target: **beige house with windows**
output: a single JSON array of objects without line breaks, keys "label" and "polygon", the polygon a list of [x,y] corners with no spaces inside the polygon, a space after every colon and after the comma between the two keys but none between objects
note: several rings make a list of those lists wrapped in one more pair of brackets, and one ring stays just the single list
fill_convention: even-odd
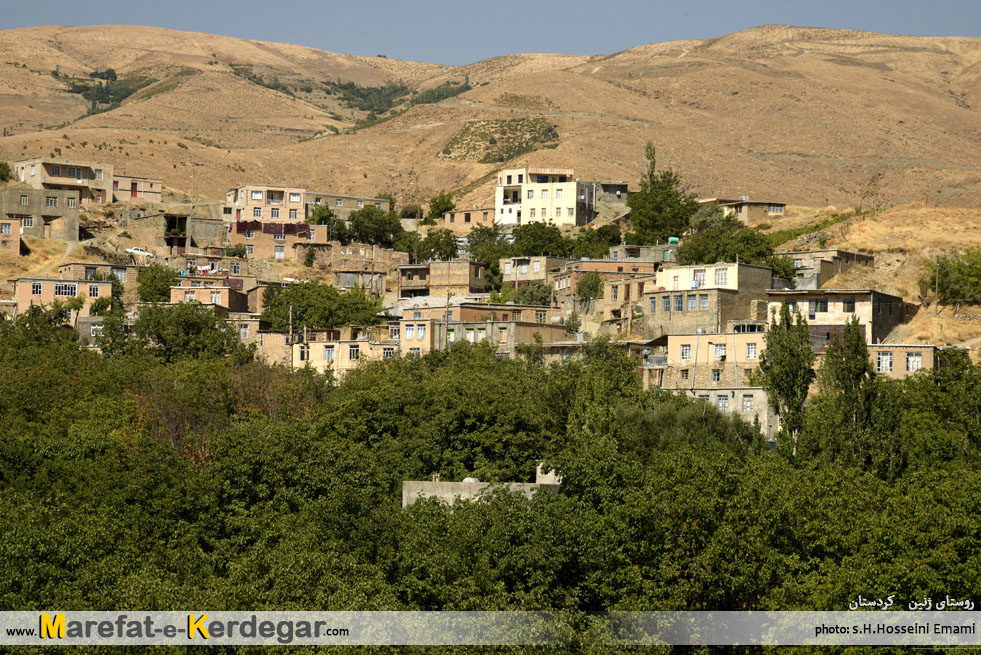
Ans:
[{"label": "beige house with windows", "polygon": [[773,316],[779,317],[781,304],[787,304],[791,312],[798,311],[806,318],[815,352],[823,352],[834,338],[842,339],[846,322],[857,316],[860,328],[867,344],[880,344],[886,339],[891,331],[906,320],[906,306],[902,298],[869,289],[818,289],[792,290],[769,290],[769,301],[766,319],[771,321]]},{"label": "beige house with windows", "polygon": [[318,248],[326,252],[329,248],[328,243],[328,227],[323,225],[313,226],[302,222],[294,223],[274,223],[250,219],[246,221],[238,221],[230,225],[231,230],[228,235],[229,245],[243,245],[246,250],[246,258],[302,261],[308,247]]},{"label": "beige house with windows", "polygon": [[495,189],[495,222],[505,226],[513,226],[533,222],[550,222],[559,226],[571,226],[584,225],[593,218],[595,211],[595,186],[574,178],[574,169],[529,168],[507,169],[500,171]]},{"label": "beige house with windows", "polygon": [[100,263],[71,262],[58,266],[59,279],[68,280],[90,280],[98,275],[107,277],[111,276],[116,278],[123,284],[123,301],[128,303],[137,301],[138,273],[141,267],[133,265],[123,265]]},{"label": "beige house with windows", "polygon": [[65,280],[48,278],[26,277],[10,280],[14,285],[14,298],[17,307],[16,311],[19,315],[33,305],[49,305],[55,301],[65,302],[79,296],[84,299],[84,305],[77,315],[83,318],[89,316],[92,303],[101,298],[110,298],[112,293],[112,281],[78,280]]},{"label": "beige house with windows", "polygon": [[384,198],[376,198],[314,192],[305,192],[304,197],[305,208],[303,214],[305,220],[310,219],[318,206],[325,205],[329,207],[340,220],[348,221],[351,214],[369,206],[373,206],[383,211],[387,212],[391,210],[391,200]]},{"label": "beige house with windows", "polygon": [[7,218],[0,217],[0,252],[6,254],[15,256],[19,255],[21,250],[20,223],[19,219],[7,217]]},{"label": "beige house with windows", "polygon": [[548,284],[550,282],[549,271],[558,269],[571,260],[565,258],[542,256],[532,256],[526,257],[520,256],[499,259],[499,268],[502,280],[502,285],[515,288],[536,283]]},{"label": "beige house with windows", "polygon": [[442,339],[439,322],[431,319],[403,319],[376,326],[349,326],[332,330],[310,331],[292,345],[292,364],[294,368],[309,367],[321,373],[331,372],[340,379],[364,362],[379,361],[399,356],[410,357],[422,356],[433,350]]},{"label": "beige house with windows", "polygon": [[750,200],[748,196],[743,196],[739,198],[707,198],[697,200],[701,204],[711,204],[718,205],[723,211],[723,216],[733,216],[746,225],[755,225],[776,218],[784,217],[786,207],[786,203],[771,201]]},{"label": "beige house with windows", "polygon": [[459,237],[466,237],[475,226],[488,227],[493,227],[495,220],[495,207],[486,207],[467,210],[455,210],[444,213],[440,222],[436,225],[429,228],[429,230],[438,229],[447,229]]},{"label": "beige house with windows", "polygon": [[[79,240],[79,223],[78,192],[71,190],[37,189],[6,187],[0,190],[0,218],[17,224],[18,245],[20,236],[29,236],[75,242]],[[2,235],[12,237],[14,230],[12,225],[10,235]]]},{"label": "beige house with windows", "polygon": [[249,312],[248,295],[239,289],[223,285],[208,286],[171,286],[170,303],[196,303],[214,306],[232,312]]},{"label": "beige house with windows", "polygon": [[433,295],[458,297],[486,293],[486,273],[484,265],[470,260],[449,260],[447,261],[435,261],[399,266],[399,298]]},{"label": "beige house with windows", "polygon": [[306,220],[304,200],[305,188],[260,184],[247,184],[228,189],[223,214],[225,221],[244,221],[301,222]]},{"label": "beige house with windows", "polygon": [[80,204],[99,204],[111,202],[112,198],[113,168],[112,164],[96,163],[90,161],[43,157],[20,160],[14,163],[15,176],[18,181],[25,183],[36,189],[74,191]]},{"label": "beige house with windows", "polygon": [[874,267],[874,259],[873,255],[838,249],[824,249],[807,251],[787,251],[776,254],[791,259],[796,270],[795,276],[796,288],[801,289],[818,289],[839,273],[845,272],[856,266]]},{"label": "beige house with windows", "polygon": [[160,203],[162,199],[162,179],[114,174],[112,182],[112,201],[126,203],[147,202]]}]

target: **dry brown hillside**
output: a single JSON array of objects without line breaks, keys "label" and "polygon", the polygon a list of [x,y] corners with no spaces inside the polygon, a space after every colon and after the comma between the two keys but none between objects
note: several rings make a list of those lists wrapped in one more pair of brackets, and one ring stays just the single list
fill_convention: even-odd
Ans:
[{"label": "dry brown hillside", "polygon": [[[437,189],[457,189],[461,204],[484,203],[491,197],[493,173],[508,162],[575,168],[581,177],[637,180],[647,139],[657,143],[660,163],[674,167],[700,196],[737,194],[804,205],[851,207],[873,200],[892,205],[918,201],[931,206],[981,207],[981,39],[926,38],[769,25],[710,40],[652,44],[609,55],[585,56],[530,54],[496,58],[461,67],[335,54],[305,47],[143,27],[105,26],[79,28],[49,26],[0,31],[0,125],[13,135],[0,138],[0,158],[51,155],[108,160],[127,173],[160,176],[173,190],[188,191],[193,170],[197,193],[219,199],[228,186],[248,181],[289,182],[314,189],[360,194],[394,191],[402,202],[425,199]],[[146,84],[114,109],[86,117],[88,102],[67,89],[72,80],[109,67],[125,80]],[[374,87],[391,84],[408,87],[390,112],[376,112],[384,121],[362,129],[351,129],[370,112],[353,107],[330,86],[340,81]],[[412,93],[468,80],[473,89],[433,104],[409,104]],[[535,124],[555,125],[558,143],[536,141]],[[495,130],[522,146],[516,154],[489,141]],[[466,158],[446,147],[462,141],[469,143]],[[477,133],[488,139],[482,148],[472,140]]]}]

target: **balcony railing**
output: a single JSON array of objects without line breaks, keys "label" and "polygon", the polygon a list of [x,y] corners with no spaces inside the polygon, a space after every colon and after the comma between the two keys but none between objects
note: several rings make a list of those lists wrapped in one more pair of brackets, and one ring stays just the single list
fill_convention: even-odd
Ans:
[{"label": "balcony railing", "polygon": [[664,369],[668,367],[668,359],[667,355],[648,355],[643,358],[643,367],[647,369]]}]

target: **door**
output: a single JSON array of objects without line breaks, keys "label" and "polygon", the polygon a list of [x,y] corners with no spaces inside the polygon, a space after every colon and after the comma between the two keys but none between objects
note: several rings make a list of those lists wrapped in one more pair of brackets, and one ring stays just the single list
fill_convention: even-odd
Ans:
[{"label": "door", "polygon": [[137,182],[133,181],[132,183],[131,181],[131,189],[130,187],[131,198],[135,198],[138,197]]}]

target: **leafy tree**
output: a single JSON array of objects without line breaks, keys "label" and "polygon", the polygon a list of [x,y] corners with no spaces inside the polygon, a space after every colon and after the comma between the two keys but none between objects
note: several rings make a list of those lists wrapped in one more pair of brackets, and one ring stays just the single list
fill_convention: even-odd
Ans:
[{"label": "leafy tree", "polygon": [[442,218],[444,213],[454,210],[456,206],[452,199],[452,195],[444,191],[440,191],[429,200],[429,211],[426,218],[432,220],[438,220]]},{"label": "leafy tree", "polygon": [[386,212],[373,205],[369,205],[351,214],[349,218],[350,228],[353,240],[368,244],[380,245],[387,248],[391,248],[400,234],[404,231],[397,215],[393,211]]},{"label": "leafy tree", "polygon": [[652,142],[648,142],[644,153],[648,163],[645,177],[640,182],[640,191],[628,197],[627,203],[631,210],[630,217],[633,232],[627,236],[627,242],[640,245],[666,241],[671,236],[679,237],[686,232],[689,227],[691,218],[698,210],[699,206],[694,195],[686,191],[679,176],[669,169],[656,172],[656,151]]},{"label": "leafy tree", "polygon": [[571,256],[575,258],[587,257],[594,259],[601,259],[607,257],[612,246],[620,244],[621,240],[620,229],[615,225],[607,225],[597,229],[586,227],[580,228],[572,247]]},{"label": "leafy tree", "polygon": [[245,244],[235,244],[225,248],[225,255],[228,257],[232,257],[245,258],[247,251]]},{"label": "leafy tree", "polygon": [[765,338],[766,347],[761,357],[758,372],[761,384],[768,393],[770,402],[780,414],[782,433],[791,439],[790,456],[797,456],[797,441],[803,424],[805,403],[810,385],[815,376],[813,365],[815,358],[806,321],[796,308],[792,319],[787,304],[781,304],[779,320],[775,312]]},{"label": "leafy tree", "polygon": [[536,221],[517,226],[512,229],[513,241],[511,245],[511,254],[515,256],[542,256],[567,257],[572,251],[573,246],[571,240],[563,236],[559,228],[555,224]]},{"label": "leafy tree", "polygon": [[938,292],[938,301],[945,304],[961,303],[970,304],[981,304],[981,247],[972,247],[962,252],[942,255],[925,263],[923,273],[920,279],[921,293]]},{"label": "leafy tree", "polygon": [[409,204],[404,206],[403,206],[399,213],[400,218],[405,219],[421,218],[423,215],[422,207],[418,204]]},{"label": "leafy tree", "polygon": [[565,332],[569,335],[573,335],[580,331],[581,326],[581,322],[577,313],[573,312],[565,321]]},{"label": "leafy tree", "polygon": [[425,238],[420,241],[417,253],[417,261],[442,260],[450,260],[457,256],[457,244],[456,237],[452,231],[445,229],[437,229],[435,230],[430,230]]},{"label": "leafy tree", "polygon": [[771,267],[774,275],[794,282],[796,270],[789,258],[776,255],[770,239],[758,229],[744,227],[733,216],[723,217],[717,212],[705,213],[709,216],[702,215],[699,225],[700,229],[684,240],[678,254],[679,262],[683,264],[707,264],[721,261],[745,263]]},{"label": "leafy tree", "polygon": [[12,177],[11,170],[9,165],[7,161],[0,160],[0,182],[4,182],[9,181]]},{"label": "leafy tree", "polygon": [[175,270],[163,265],[154,263],[147,267],[140,268],[138,272],[138,297],[141,302],[170,302],[170,289],[177,284],[179,276]]},{"label": "leafy tree", "polygon": [[576,296],[585,300],[591,300],[603,297],[603,281],[599,273],[595,271],[588,271],[581,276],[576,285]]},{"label": "leafy tree", "polygon": [[322,204],[317,206],[308,221],[309,224],[316,225],[323,225],[327,226],[328,240],[337,240],[343,245],[347,245],[354,237],[347,224],[337,216],[335,212],[325,204]]},{"label": "leafy tree", "polygon": [[376,193],[376,198],[380,199],[384,199],[389,201],[389,207],[391,211],[396,211],[396,196],[391,192],[387,192]]},{"label": "leafy tree", "polygon": [[468,245],[467,249],[472,259],[485,265],[487,272],[487,285],[490,291],[501,290],[500,259],[511,256],[512,248],[500,226],[495,224],[491,226],[476,226],[472,228],[467,238]]},{"label": "leafy tree", "polygon": [[149,305],[142,307],[131,331],[125,329],[125,316],[120,312],[114,312],[107,315],[104,321],[103,333],[95,339],[97,343],[109,357],[141,354],[150,355],[169,363],[184,359],[206,359],[232,357],[237,361],[244,362],[251,359],[255,349],[242,344],[234,327],[216,314],[212,309],[196,303],[180,303],[172,305]]},{"label": "leafy tree", "polygon": [[551,304],[552,298],[552,289],[550,285],[540,282],[520,286],[514,290],[513,299],[515,303],[522,304],[547,306]]},{"label": "leafy tree", "polygon": [[396,250],[408,253],[417,258],[420,250],[423,238],[418,232],[412,231],[403,231],[396,239],[393,248]]},{"label": "leafy tree", "polygon": [[303,328],[320,329],[334,328],[349,325],[372,325],[381,321],[377,314],[382,310],[380,300],[370,299],[361,288],[342,293],[333,287],[311,281],[281,286],[268,286],[264,293],[262,319],[269,322],[272,330],[285,331],[290,326],[290,307],[292,307],[294,333],[302,332]]}]

